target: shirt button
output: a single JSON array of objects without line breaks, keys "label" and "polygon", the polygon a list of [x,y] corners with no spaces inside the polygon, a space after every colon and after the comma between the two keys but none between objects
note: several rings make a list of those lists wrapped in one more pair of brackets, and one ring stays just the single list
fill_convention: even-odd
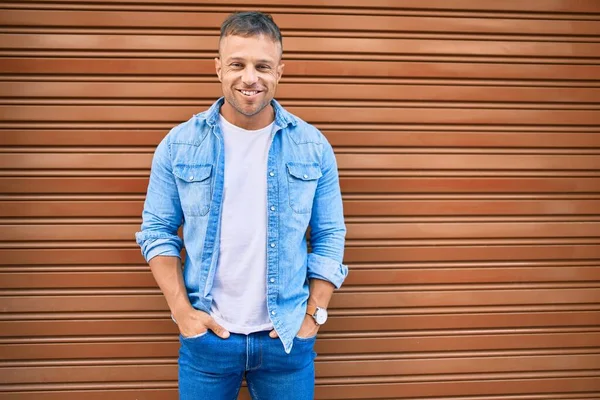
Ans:
[{"label": "shirt button", "polygon": [[273,279],[272,277],[270,280],[271,283],[274,283],[275,281],[274,277]]},{"label": "shirt button", "polygon": [[307,179],[308,177],[309,176],[305,174],[303,175],[304,179]]},{"label": "shirt button", "polygon": [[275,174],[274,172],[270,172],[269,174],[272,178]]},{"label": "shirt button", "polygon": [[276,315],[276,312],[275,311],[271,311],[272,316],[273,315]]},{"label": "shirt button", "polygon": [[275,243],[271,243],[270,245],[272,248],[276,247],[276,244]]},{"label": "shirt button", "polygon": [[192,180],[194,179],[194,176],[190,176],[189,179]]},{"label": "shirt button", "polygon": [[275,206],[271,206],[270,209],[271,211],[275,211],[276,207],[275,209]]}]

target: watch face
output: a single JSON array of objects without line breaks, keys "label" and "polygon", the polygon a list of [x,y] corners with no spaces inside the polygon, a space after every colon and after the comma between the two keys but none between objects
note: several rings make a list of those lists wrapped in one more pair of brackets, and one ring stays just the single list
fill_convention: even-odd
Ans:
[{"label": "watch face", "polygon": [[315,314],[315,318],[316,322],[320,325],[324,324],[327,320],[328,314],[327,315],[327,310],[325,309],[318,308]]}]

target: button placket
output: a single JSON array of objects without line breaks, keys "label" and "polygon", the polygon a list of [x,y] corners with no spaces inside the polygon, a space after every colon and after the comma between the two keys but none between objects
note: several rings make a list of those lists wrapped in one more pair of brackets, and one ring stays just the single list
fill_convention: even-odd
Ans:
[{"label": "button placket", "polygon": [[278,254],[277,243],[279,235],[277,231],[278,227],[278,220],[279,216],[277,211],[279,207],[277,165],[277,135],[273,140],[271,148],[269,152],[267,172],[267,202],[268,226],[267,249],[267,284],[268,290],[267,303],[268,311],[275,326],[279,324],[279,316],[276,310],[277,309],[278,287],[277,282]]}]

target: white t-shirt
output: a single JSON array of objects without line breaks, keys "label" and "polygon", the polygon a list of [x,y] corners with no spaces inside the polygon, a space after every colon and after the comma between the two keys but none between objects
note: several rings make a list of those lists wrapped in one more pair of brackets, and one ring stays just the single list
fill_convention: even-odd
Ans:
[{"label": "white t-shirt", "polygon": [[220,125],[224,140],[225,158],[224,193],[221,218],[219,259],[215,277],[211,292],[213,299],[211,307],[211,315],[217,322],[232,333],[247,334],[272,329],[273,325],[269,318],[266,301],[266,280],[267,212],[267,160],[273,134],[273,123],[263,129],[251,131],[237,127],[220,116]]}]

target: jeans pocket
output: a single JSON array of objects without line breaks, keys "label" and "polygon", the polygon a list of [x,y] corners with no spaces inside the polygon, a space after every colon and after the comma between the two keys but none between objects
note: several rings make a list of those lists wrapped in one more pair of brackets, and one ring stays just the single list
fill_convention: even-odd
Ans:
[{"label": "jeans pocket", "polygon": [[180,337],[184,340],[192,340],[199,339],[205,337],[208,333],[209,332],[207,329],[207,331],[199,333],[199,334],[187,337],[180,334]]},{"label": "jeans pocket", "polygon": [[294,340],[296,340],[302,342],[314,342],[316,339],[318,334],[315,334],[315,335],[308,337],[304,338],[304,337],[295,336]]}]

